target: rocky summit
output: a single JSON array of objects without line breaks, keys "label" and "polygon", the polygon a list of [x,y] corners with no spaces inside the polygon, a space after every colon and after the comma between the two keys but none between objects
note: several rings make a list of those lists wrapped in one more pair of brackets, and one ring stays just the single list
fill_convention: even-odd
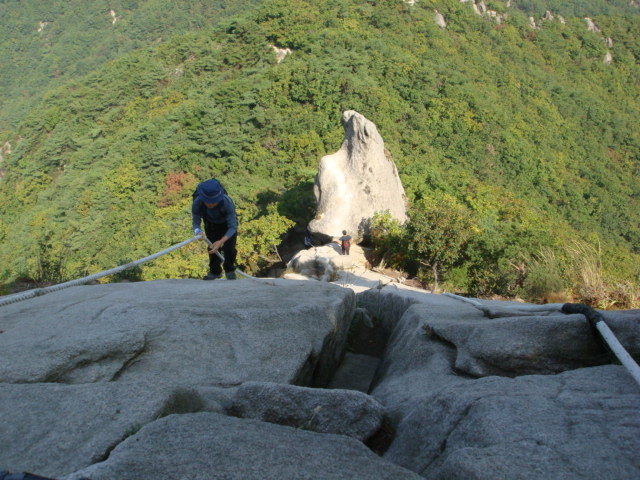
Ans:
[{"label": "rocky summit", "polygon": [[[74,287],[0,308],[0,471],[25,472],[62,480],[253,479],[587,479],[627,479],[640,477],[640,387],[609,353],[581,314],[524,312],[520,303],[477,300],[485,309],[456,298],[380,282],[375,288],[355,289],[320,281],[260,279],[235,281],[168,280]],[[602,312],[606,322],[633,357],[640,358],[640,311]],[[486,315],[488,310],[501,311],[499,316]]]}]

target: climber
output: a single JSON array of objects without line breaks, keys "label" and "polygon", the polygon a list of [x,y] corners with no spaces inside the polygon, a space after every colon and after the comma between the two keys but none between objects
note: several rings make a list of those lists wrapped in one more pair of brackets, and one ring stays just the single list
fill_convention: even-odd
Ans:
[{"label": "climber", "polygon": [[342,255],[349,255],[350,247],[350,242],[352,237],[348,235],[347,234],[346,229],[342,231],[343,236],[339,238],[339,240],[341,244]]},{"label": "climber", "polygon": [[[237,253],[236,247],[237,235],[237,217],[234,203],[218,180],[210,179],[198,185],[193,195],[192,212],[192,219],[195,235],[204,239],[204,234],[212,242],[208,250],[209,258],[209,273],[202,278],[206,280],[213,280],[221,278],[223,268],[227,279],[236,280],[235,264]],[[215,252],[221,249],[224,256],[224,263],[221,267],[222,261]],[[200,230],[201,220],[204,220],[204,233]]]}]

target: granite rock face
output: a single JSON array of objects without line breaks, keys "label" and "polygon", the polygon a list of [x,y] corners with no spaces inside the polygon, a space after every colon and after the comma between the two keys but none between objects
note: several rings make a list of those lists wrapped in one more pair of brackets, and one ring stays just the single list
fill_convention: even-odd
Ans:
[{"label": "granite rock face", "polygon": [[395,441],[387,453],[387,458],[428,478],[443,479],[484,478],[554,478],[573,479],[598,478],[617,479],[634,478],[640,470],[640,462],[636,455],[640,442],[637,435],[640,430],[640,398],[638,386],[629,381],[628,374],[620,366],[605,366],[575,370],[557,375],[531,375],[514,378],[487,377],[472,381],[453,384],[422,398],[423,405],[404,418]]},{"label": "granite rock face", "polygon": [[[73,480],[186,478],[191,479],[481,479],[602,478],[618,480],[640,477],[640,385],[605,350],[582,314],[561,315],[558,305],[544,307],[430,294],[394,284],[375,287],[359,292],[324,282],[273,280],[210,281],[176,280],[76,287],[0,308],[0,471],[27,472],[58,479]],[[368,388],[342,387],[328,390],[334,373],[358,337],[371,341],[375,332],[377,361],[367,378]],[[607,323],[636,361],[640,355],[640,311],[602,312]]]},{"label": "granite rock face", "polygon": [[51,382],[72,384],[115,381],[166,383],[187,386],[213,386],[238,385],[245,381],[254,380],[307,384],[326,382],[333,368],[340,360],[354,305],[353,293],[328,284],[275,280],[268,282],[206,282],[195,280],[165,280],[150,282],[75,287],[3,308],[3,313],[8,322],[19,317],[20,321],[11,328],[1,328],[0,348],[8,360],[0,363],[0,382],[15,383]]},{"label": "granite rock face", "polygon": [[356,391],[336,389],[317,389],[262,382],[247,382],[238,388],[231,407],[234,414],[242,418],[249,418],[324,433],[332,433],[349,436],[364,442],[375,435],[383,427],[384,407],[370,396]]},{"label": "granite rock face", "polygon": [[[191,280],[166,280],[162,281],[75,287],[7,306],[0,311],[0,416],[0,471],[26,471],[57,478],[108,459],[117,445],[166,415],[177,414],[187,417],[194,412],[227,412],[237,387],[247,381],[267,381],[275,383],[325,386],[343,357],[349,325],[356,305],[353,292],[327,283],[277,280],[260,281],[210,282]],[[203,478],[212,478],[209,471],[203,471]],[[190,456],[187,451],[175,455]],[[242,478],[240,465],[237,478]]]},{"label": "granite rock face", "polygon": [[[22,384],[0,384],[0,409],[2,416],[0,423],[0,470],[27,471],[46,476],[55,476],[84,468],[107,458],[110,451],[127,436],[133,434],[144,425],[166,415],[199,411],[203,408],[203,403],[196,391],[181,388],[161,387],[152,385],[110,382],[97,384],[69,385],[50,383]],[[220,405],[218,411],[225,411]]]},{"label": "granite rock face", "polygon": [[511,376],[540,373],[550,374],[583,367],[599,365],[610,361],[610,357],[581,315],[568,315],[558,314],[554,316],[535,316],[463,321],[458,320],[432,319],[424,323],[425,333],[433,339],[439,339],[454,345],[456,350],[455,368],[459,371],[475,377],[492,375]]},{"label": "granite rock face", "polygon": [[339,151],[321,158],[314,188],[317,202],[317,215],[309,224],[309,229],[314,235],[323,239],[339,238],[344,230],[356,240],[360,240],[368,235],[370,222],[376,212],[389,211],[390,215],[402,223],[406,221],[406,210],[404,190],[400,181],[395,165],[384,147],[384,143],[374,123],[355,111],[345,111],[341,120],[346,134]]},{"label": "granite rock face", "polygon": [[419,475],[385,461],[356,440],[345,436],[314,433],[299,429],[252,420],[234,418],[212,413],[201,413],[189,415],[172,415],[150,424],[118,446],[107,460],[64,478],[64,480],[78,480],[84,476],[94,480],[155,480],[160,479],[221,480],[305,479],[340,479],[420,480]]},{"label": "granite rock face", "polygon": [[[603,351],[583,315],[520,316],[521,307],[513,305],[513,317],[487,318],[482,310],[466,303],[440,295],[406,296],[400,290],[386,288],[381,291],[369,291],[358,295],[358,307],[378,311],[392,330],[370,394],[386,407],[396,429],[396,436],[384,458],[431,479],[559,478],[568,479],[602,478],[623,480],[640,476],[640,461],[635,453],[640,446],[640,388],[622,366],[609,364],[611,360]],[[607,321],[633,355],[639,347],[640,311],[604,313]],[[500,302],[503,312],[511,306],[506,302]]]}]

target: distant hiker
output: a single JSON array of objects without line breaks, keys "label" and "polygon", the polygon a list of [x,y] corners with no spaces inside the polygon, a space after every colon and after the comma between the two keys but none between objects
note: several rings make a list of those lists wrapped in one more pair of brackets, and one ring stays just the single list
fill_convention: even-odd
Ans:
[{"label": "distant hiker", "polygon": [[342,255],[349,255],[350,247],[350,241],[352,237],[348,235],[347,234],[346,229],[342,231],[343,236],[339,238],[339,240],[341,244]]},{"label": "distant hiker", "polygon": [[[206,236],[213,244],[208,248],[209,258],[209,273],[202,278],[205,280],[212,280],[222,278],[222,267],[226,274],[226,278],[230,280],[236,279],[235,264],[237,253],[236,247],[237,235],[237,218],[235,206],[223,187],[217,179],[210,179],[198,185],[193,195],[192,212],[192,219],[195,236],[204,236],[200,226],[203,219]],[[221,259],[214,253],[221,249],[225,258],[224,264],[221,268]]]}]

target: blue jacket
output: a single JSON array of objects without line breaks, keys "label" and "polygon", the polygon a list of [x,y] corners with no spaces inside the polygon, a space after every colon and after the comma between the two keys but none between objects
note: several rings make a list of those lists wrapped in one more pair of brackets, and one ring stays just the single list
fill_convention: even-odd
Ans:
[{"label": "blue jacket", "polygon": [[194,230],[200,228],[201,222],[204,218],[205,223],[226,224],[227,228],[225,235],[230,239],[237,231],[237,218],[235,206],[233,202],[229,196],[225,194],[221,202],[212,208],[208,208],[200,196],[195,197],[192,204],[192,222]]}]

